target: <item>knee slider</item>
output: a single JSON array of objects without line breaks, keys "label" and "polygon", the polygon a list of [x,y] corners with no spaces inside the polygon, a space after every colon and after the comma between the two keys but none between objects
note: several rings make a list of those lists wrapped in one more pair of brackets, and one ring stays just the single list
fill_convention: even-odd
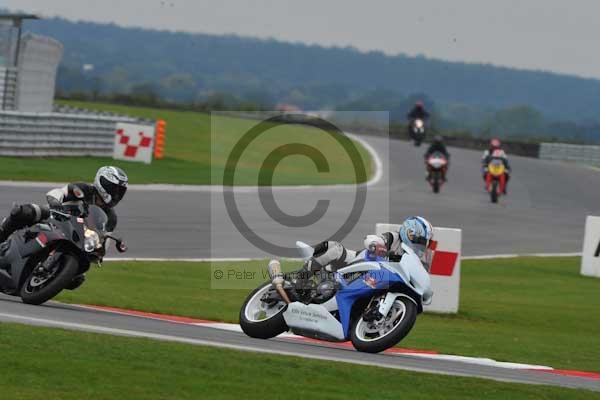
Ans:
[{"label": "knee slider", "polygon": [[318,244],[314,247],[313,257],[318,257],[322,255],[326,252],[327,252],[329,246],[329,242],[327,241],[325,241]]}]

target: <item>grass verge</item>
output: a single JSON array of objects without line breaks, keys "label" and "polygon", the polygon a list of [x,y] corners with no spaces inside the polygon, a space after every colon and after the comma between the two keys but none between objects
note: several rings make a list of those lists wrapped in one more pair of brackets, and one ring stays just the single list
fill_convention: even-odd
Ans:
[{"label": "grass verge", "polygon": [[[598,328],[600,324],[600,280],[579,276],[579,257],[566,258],[530,258],[464,261],[462,265],[460,314],[450,316],[425,314],[419,317],[413,331],[401,344],[406,347],[435,350],[446,353],[494,358],[500,360],[548,365],[558,368],[600,371]],[[250,290],[264,280],[260,271],[252,278],[238,274],[243,271],[258,271],[265,267],[264,260],[240,263],[116,263],[106,263],[104,269],[91,271],[88,281],[81,289],[73,292],[65,291],[58,298],[66,302],[103,305],[231,322],[237,322],[239,308]],[[211,274],[217,269],[224,271],[224,278],[211,281]],[[284,268],[297,267],[297,263],[286,262]],[[224,287],[248,289],[214,289]]]},{"label": "grass verge", "polygon": [[3,359],[3,371],[0,377],[3,399],[106,399],[110,398],[127,399],[139,398],[148,400],[169,398],[186,399],[208,398],[215,399],[255,399],[276,398],[296,399],[317,398],[343,399],[352,398],[371,398],[375,392],[377,399],[397,399],[400,395],[416,399],[430,399],[442,396],[446,399],[528,399],[532,398],[555,399],[583,399],[600,398],[597,393],[552,387],[503,383],[478,379],[417,373],[284,356],[265,355],[199,346],[155,341],[9,324],[0,324],[0,353]]},{"label": "grass verge", "polygon": [[[109,158],[69,157],[39,158],[0,157],[0,180],[66,181],[90,180],[99,166],[110,164],[120,166],[128,172],[131,183],[216,184],[222,184],[224,166],[234,147],[246,132],[258,122],[250,120],[220,116],[211,116],[202,113],[126,106],[98,103],[66,102],[73,106],[103,111],[109,111],[131,116],[166,120],[167,124],[165,159],[154,161],[151,165],[122,161],[116,161]],[[282,185],[356,183],[352,161],[345,151],[331,136],[320,130],[297,125],[277,127],[267,131],[245,148],[235,172],[235,185],[264,185],[270,183],[258,177],[260,168],[273,173],[273,185]],[[328,170],[318,171],[312,160],[302,155],[290,155],[278,163],[268,163],[263,166],[264,159],[278,147],[291,144],[309,145],[319,150],[328,162]],[[355,142],[368,179],[372,173],[372,160],[365,148]]]}]

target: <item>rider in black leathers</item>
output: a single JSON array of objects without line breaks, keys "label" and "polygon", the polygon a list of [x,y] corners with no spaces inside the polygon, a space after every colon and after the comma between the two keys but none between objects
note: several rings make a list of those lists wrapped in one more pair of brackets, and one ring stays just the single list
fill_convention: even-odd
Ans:
[{"label": "rider in black leathers", "polygon": [[113,209],[123,197],[127,191],[128,179],[124,171],[116,167],[109,166],[100,168],[97,173],[93,184],[81,183],[72,183],[60,188],[49,191],[46,196],[48,206],[40,206],[36,204],[30,204],[14,205],[9,215],[0,223],[0,243],[5,242],[13,232],[47,219],[50,215],[50,209],[62,210],[65,205],[96,205],[104,210],[108,218],[106,228],[109,233],[115,229],[117,222],[117,216]]},{"label": "rider in black leathers", "polygon": [[[447,171],[449,164],[450,158],[450,154],[449,154],[445,145],[443,142],[443,137],[440,135],[436,135],[433,139],[431,144],[424,155],[425,162],[427,163],[427,159],[434,153],[441,153],[447,159],[448,163],[442,170],[442,179],[447,182]],[[431,172],[428,166],[427,170],[427,174],[426,178],[428,181],[431,177],[430,174]]]},{"label": "rider in black leathers", "polygon": [[408,120],[412,122],[416,119],[421,119],[425,121],[429,119],[430,115],[426,110],[422,101],[417,101],[414,106],[411,110],[407,115]]},{"label": "rider in black leathers", "polygon": [[441,135],[436,135],[433,139],[433,140],[429,147],[424,156],[426,160],[430,155],[431,155],[437,152],[441,153],[442,154],[449,160],[450,156],[444,143],[443,144],[443,139]]}]

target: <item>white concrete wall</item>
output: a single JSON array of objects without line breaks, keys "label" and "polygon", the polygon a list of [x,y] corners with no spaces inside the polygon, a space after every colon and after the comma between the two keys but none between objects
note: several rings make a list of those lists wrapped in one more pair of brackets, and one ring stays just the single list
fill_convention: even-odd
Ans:
[{"label": "white concrete wall", "polygon": [[596,216],[588,216],[586,220],[584,238],[583,253],[581,263],[581,274],[585,276],[597,277],[600,278],[600,217]]},{"label": "white concrete wall", "polygon": [[50,112],[52,109],[55,91],[57,69],[63,54],[63,47],[61,43],[51,38],[26,33],[22,38],[18,63],[17,94],[17,110],[24,112]]}]

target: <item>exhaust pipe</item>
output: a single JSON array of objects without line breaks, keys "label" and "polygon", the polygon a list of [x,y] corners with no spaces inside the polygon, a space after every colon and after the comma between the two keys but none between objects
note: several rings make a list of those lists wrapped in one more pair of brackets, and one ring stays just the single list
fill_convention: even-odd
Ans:
[{"label": "exhaust pipe", "polygon": [[272,284],[285,302],[289,305],[291,302],[288,296],[283,287],[284,281],[284,276],[282,272],[280,262],[274,259],[269,262],[268,267],[268,272],[270,277],[272,281]]}]

